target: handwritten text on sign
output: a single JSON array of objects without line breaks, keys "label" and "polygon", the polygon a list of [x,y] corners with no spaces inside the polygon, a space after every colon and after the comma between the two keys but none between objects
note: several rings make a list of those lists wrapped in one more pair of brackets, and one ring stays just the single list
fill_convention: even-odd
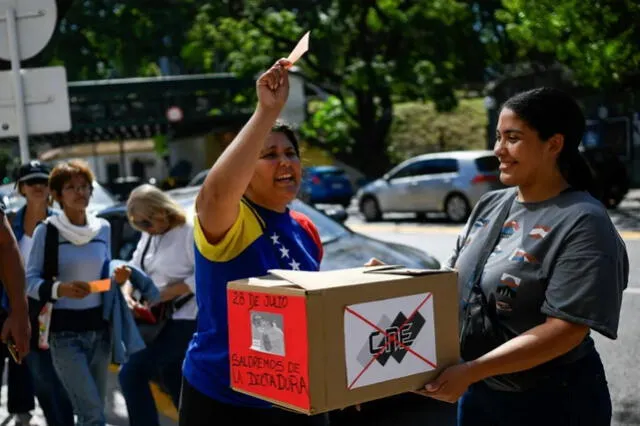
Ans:
[{"label": "handwritten text on sign", "polygon": [[[233,387],[270,400],[306,409],[310,409],[308,366],[308,349],[306,307],[306,302],[303,296],[280,295],[229,289],[228,294],[228,306],[231,382]],[[278,347],[286,349],[279,352]]]}]

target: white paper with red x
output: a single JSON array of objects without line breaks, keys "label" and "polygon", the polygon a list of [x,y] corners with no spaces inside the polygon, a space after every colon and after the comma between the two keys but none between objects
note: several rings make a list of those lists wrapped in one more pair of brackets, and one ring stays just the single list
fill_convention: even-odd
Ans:
[{"label": "white paper with red x", "polygon": [[352,389],[433,370],[436,366],[436,350],[433,299],[432,292],[351,305],[345,308],[344,319],[345,352],[347,376],[347,388]]}]

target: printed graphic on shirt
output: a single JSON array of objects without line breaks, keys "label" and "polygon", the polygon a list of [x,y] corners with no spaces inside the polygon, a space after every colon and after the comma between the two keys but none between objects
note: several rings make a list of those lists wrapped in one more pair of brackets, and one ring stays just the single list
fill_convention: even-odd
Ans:
[{"label": "printed graphic on shirt", "polygon": [[521,278],[508,273],[503,273],[500,282],[501,284],[496,287],[496,308],[498,313],[503,315],[503,316],[512,312],[512,303],[517,295],[517,290],[521,282]]},{"label": "printed graphic on shirt", "polygon": [[544,239],[551,230],[551,228],[547,226],[541,225],[536,225],[530,232],[528,235],[532,238],[538,240]]},{"label": "printed graphic on shirt", "polygon": [[479,218],[474,222],[473,227],[476,228],[483,228],[487,226],[489,222],[489,220],[484,218]]},{"label": "printed graphic on shirt", "polygon": [[507,238],[511,236],[520,229],[520,227],[517,221],[513,221],[506,222],[503,227],[501,231],[500,238],[501,239]]},{"label": "printed graphic on shirt", "polygon": [[491,257],[493,257],[502,253],[503,251],[500,245],[496,245],[496,246],[490,256]]},{"label": "printed graphic on shirt", "polygon": [[509,260],[513,262],[526,263],[535,264],[539,263],[537,259],[532,255],[528,253],[522,249],[516,249],[512,255],[509,259]]},{"label": "printed graphic on shirt", "polygon": [[300,263],[295,260],[290,254],[290,250],[286,247],[280,241],[280,236],[274,231],[270,238],[274,246],[276,247],[280,254],[280,263],[284,265],[288,265],[292,270],[300,270]]},{"label": "printed graphic on shirt", "polygon": [[463,246],[463,248],[469,246],[473,240],[473,238],[469,237],[467,237]]},{"label": "printed graphic on shirt", "polygon": [[503,273],[500,282],[506,286],[513,289],[517,289],[520,285],[521,281],[521,278],[515,276],[507,273]]}]

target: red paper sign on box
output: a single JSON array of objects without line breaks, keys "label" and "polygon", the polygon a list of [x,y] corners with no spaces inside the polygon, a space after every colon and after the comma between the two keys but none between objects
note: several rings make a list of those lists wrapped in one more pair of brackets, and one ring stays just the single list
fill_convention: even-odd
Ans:
[{"label": "red paper sign on box", "polygon": [[306,410],[310,409],[306,299],[302,296],[282,295],[235,290],[228,293],[229,342],[232,386],[265,399],[273,400]]}]

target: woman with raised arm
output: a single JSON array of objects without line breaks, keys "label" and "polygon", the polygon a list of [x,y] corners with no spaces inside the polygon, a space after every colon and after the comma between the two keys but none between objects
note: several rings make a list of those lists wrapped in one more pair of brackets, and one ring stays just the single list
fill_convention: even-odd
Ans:
[{"label": "woman with raised arm", "polygon": [[181,426],[210,425],[213,418],[231,418],[237,425],[257,421],[262,425],[288,425],[323,424],[325,417],[310,417],[272,408],[272,404],[233,391],[230,386],[226,285],[229,281],[263,275],[273,268],[285,269],[318,270],[322,255],[322,247],[316,228],[307,217],[287,207],[296,196],[301,182],[301,168],[298,144],[294,133],[287,127],[275,123],[288,97],[289,85],[287,69],[291,64],[282,58],[257,80],[258,105],[252,117],[212,167],[197,197],[194,229],[196,249],[195,258],[196,296],[199,310],[197,326],[185,358],[179,422]]}]

